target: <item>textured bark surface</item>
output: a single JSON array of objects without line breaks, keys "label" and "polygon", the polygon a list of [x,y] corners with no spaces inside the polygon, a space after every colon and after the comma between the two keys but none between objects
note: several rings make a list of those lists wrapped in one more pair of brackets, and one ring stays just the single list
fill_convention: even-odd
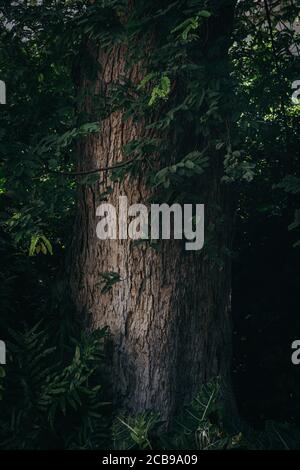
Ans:
[{"label": "textured bark surface", "polygon": [[[146,202],[151,192],[141,175],[138,179],[127,178],[121,183],[110,183],[108,174],[103,174],[102,184],[91,187],[80,186],[78,192],[78,205],[72,261],[71,287],[78,311],[89,315],[92,328],[109,326],[113,348],[112,376],[115,403],[131,413],[152,409],[159,411],[164,419],[168,419],[183,402],[192,398],[199,390],[200,384],[207,382],[212,376],[221,375],[227,384],[229,374],[231,337],[229,308],[230,290],[230,260],[223,255],[223,247],[231,245],[231,225],[223,225],[216,237],[216,255],[225,260],[222,269],[201,253],[185,251],[181,241],[163,241],[161,251],[157,251],[146,244],[135,245],[131,240],[110,240],[100,241],[96,236],[96,209],[100,201],[100,194],[110,186],[114,189],[107,201],[117,206],[119,195],[127,195],[129,204]],[[125,160],[122,147],[131,140],[146,135],[143,123],[134,123],[130,120],[124,121],[122,111],[114,113],[103,121],[101,135],[90,135],[80,147],[79,170],[88,170],[93,168],[114,165]],[[207,184],[198,203],[205,203],[206,225],[217,222],[222,214],[227,212],[220,182],[222,162],[217,157],[207,173]],[[102,66],[97,88],[104,96],[111,83],[118,80],[125,72],[126,50],[122,45],[107,54],[101,51],[93,52]],[[102,295],[102,274],[110,271],[117,272],[121,279],[108,293]],[[132,80],[139,81],[142,77],[138,64],[128,74]],[[82,79],[80,87],[88,87],[87,82]]]}]

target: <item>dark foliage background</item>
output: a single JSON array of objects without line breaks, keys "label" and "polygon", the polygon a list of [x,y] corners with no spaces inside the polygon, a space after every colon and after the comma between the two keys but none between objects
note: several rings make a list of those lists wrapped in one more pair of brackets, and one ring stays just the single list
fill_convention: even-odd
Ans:
[{"label": "dark foliage background", "polygon": [[[0,285],[0,336],[9,340],[9,374],[0,373],[0,448],[99,448],[113,445],[118,448],[137,447],[183,448],[250,447],[300,447],[296,429],[300,427],[300,370],[291,364],[291,342],[300,335],[298,291],[299,275],[299,157],[300,107],[291,103],[291,83],[300,77],[299,58],[288,51],[300,38],[287,26],[300,14],[292,1],[283,2],[281,10],[276,12],[276,2],[271,2],[274,13],[270,30],[264,9],[255,2],[245,1],[238,4],[233,46],[231,50],[232,68],[240,110],[237,110],[239,132],[245,148],[240,164],[249,176],[243,180],[235,179],[233,171],[228,182],[237,201],[232,300],[234,327],[233,379],[239,410],[248,430],[226,430],[218,403],[218,383],[209,384],[201,392],[202,402],[214,398],[206,414],[196,401],[191,406],[193,413],[200,418],[201,427],[184,410],[169,435],[157,437],[158,417],[148,414],[136,418],[118,417],[110,405],[109,386],[102,349],[103,331],[82,335],[82,320],[77,319],[63,282],[65,258],[71,235],[74,206],[75,181],[56,173],[73,169],[74,144],[77,138],[97,129],[92,122],[77,125],[75,92],[72,79],[82,41],[96,29],[101,28],[103,16],[85,2],[48,2],[0,2],[0,79],[7,83],[8,105],[0,107],[0,254],[1,262]],[[177,424],[183,421],[190,432],[185,434]],[[122,2],[110,1],[107,8],[117,8]],[[279,16],[285,27],[279,31],[276,27]]]}]

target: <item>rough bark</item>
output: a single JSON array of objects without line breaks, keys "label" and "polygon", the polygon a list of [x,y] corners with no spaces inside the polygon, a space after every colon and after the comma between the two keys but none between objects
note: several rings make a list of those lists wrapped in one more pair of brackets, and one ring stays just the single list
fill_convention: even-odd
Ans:
[{"label": "rough bark", "polygon": [[[115,404],[133,414],[148,409],[157,410],[166,421],[182,404],[196,395],[202,383],[217,375],[222,376],[224,385],[229,383],[231,344],[230,309],[230,259],[224,255],[224,248],[231,246],[231,225],[228,220],[215,234],[216,253],[224,262],[222,269],[209,258],[195,252],[186,252],[181,241],[163,241],[161,251],[156,251],[147,244],[136,245],[130,240],[110,240],[100,241],[96,236],[96,208],[100,201],[100,195],[111,185],[108,173],[104,173],[101,185],[78,187],[78,203],[72,259],[71,288],[78,311],[89,315],[92,328],[109,326],[112,343],[112,377]],[[124,121],[122,111],[116,111],[103,121],[100,134],[96,136],[90,135],[80,146],[78,167],[79,171],[106,166],[111,166],[124,161],[123,146],[135,138],[146,135],[143,122]],[[125,72],[126,48],[120,44],[107,54],[99,48],[91,51],[102,66],[97,85],[98,92],[104,96],[111,83],[116,82],[126,73],[132,81],[138,82],[142,77],[141,67],[137,64],[129,72]],[[206,224],[216,223],[222,214],[228,215],[228,206],[220,178],[222,171],[222,161],[216,157],[206,175],[207,183],[199,195],[199,203],[205,203]],[[146,184],[142,174],[134,179],[127,177],[121,182],[113,183],[113,191],[107,200],[117,207],[119,195],[127,195],[129,204],[147,201],[152,191]],[[121,279],[108,293],[101,293],[102,274],[110,271],[117,272]],[[80,88],[88,87],[88,80],[80,80]]]}]

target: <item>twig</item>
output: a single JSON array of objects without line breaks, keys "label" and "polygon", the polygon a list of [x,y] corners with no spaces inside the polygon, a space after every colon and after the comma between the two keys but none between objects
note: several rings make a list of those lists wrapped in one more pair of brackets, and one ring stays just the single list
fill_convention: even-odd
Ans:
[{"label": "twig", "polygon": [[131,163],[136,159],[134,158],[130,159],[125,162],[120,163],[113,166],[110,166],[98,168],[91,170],[82,171],[78,172],[63,172],[55,170],[52,170],[48,169],[47,171],[50,173],[64,176],[69,177],[84,176],[94,174],[99,172],[99,173],[108,171],[120,168],[127,165]]},{"label": "twig", "polygon": [[[269,5],[268,0],[264,0],[264,3],[269,30],[271,43],[274,59],[276,70],[278,77],[279,81],[281,81],[282,75],[281,77],[281,72],[278,59],[273,30],[272,25],[271,17],[271,13]],[[281,93],[280,95],[280,105],[283,119],[287,136],[288,136],[288,127],[287,118],[285,110],[285,105]]]}]

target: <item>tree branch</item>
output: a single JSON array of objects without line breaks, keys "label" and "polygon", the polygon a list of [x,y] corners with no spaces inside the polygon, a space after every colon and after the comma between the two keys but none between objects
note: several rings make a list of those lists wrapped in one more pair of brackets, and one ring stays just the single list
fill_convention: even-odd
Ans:
[{"label": "tree branch", "polygon": [[98,173],[109,171],[123,167],[131,163],[136,159],[134,158],[130,159],[125,162],[120,163],[113,166],[110,166],[98,168],[91,170],[82,171],[78,172],[63,172],[55,170],[51,170],[48,168],[47,172],[54,174],[70,177],[85,176],[93,174]]}]

